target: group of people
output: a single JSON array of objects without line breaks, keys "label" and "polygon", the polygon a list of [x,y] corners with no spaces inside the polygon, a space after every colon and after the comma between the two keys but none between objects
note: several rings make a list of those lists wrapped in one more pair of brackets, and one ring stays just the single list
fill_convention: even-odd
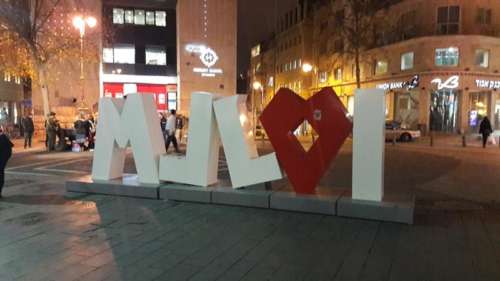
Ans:
[{"label": "group of people", "polygon": [[90,115],[86,117],[85,115],[81,113],[78,118],[74,123],[75,137],[75,141],[79,146],[83,148],[83,150],[87,150],[94,149],[95,126],[95,122],[94,117]]},{"label": "group of people", "polygon": [[177,139],[176,134],[177,129],[182,126],[178,121],[176,110],[172,109],[166,117],[164,113],[160,113],[160,124],[163,134],[165,141],[165,146],[167,153],[171,143],[173,144],[176,153],[180,153]]}]

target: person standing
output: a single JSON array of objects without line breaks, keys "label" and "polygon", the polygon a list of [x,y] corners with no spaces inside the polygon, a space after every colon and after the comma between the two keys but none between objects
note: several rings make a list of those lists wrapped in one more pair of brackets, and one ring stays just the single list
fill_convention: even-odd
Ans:
[{"label": "person standing", "polygon": [[483,148],[486,148],[486,146],[488,139],[492,133],[493,132],[491,124],[488,118],[489,117],[484,117],[480,124],[480,128],[479,132],[482,136],[483,142]]},{"label": "person standing", "polygon": [[32,146],[32,139],[34,131],[34,125],[33,118],[31,114],[28,114],[22,121],[22,126],[24,129],[24,135],[25,139],[24,146],[25,150],[27,147],[31,148]]},{"label": "person standing", "polygon": [[2,190],[4,186],[5,176],[5,168],[7,164],[8,161],[12,155],[12,147],[14,146],[12,142],[11,142],[6,134],[4,134],[3,129],[4,128],[0,127],[0,200],[2,197]]},{"label": "person standing", "polygon": [[51,112],[47,121],[46,128],[47,139],[48,151],[54,151],[55,149],[56,143],[56,139],[58,128],[58,126],[57,121],[55,117],[55,113]]},{"label": "person standing", "polygon": [[176,127],[177,123],[176,110],[172,109],[168,118],[167,119],[165,130],[166,138],[166,152],[168,152],[169,147],[172,142],[176,152],[176,153],[180,153],[176,137]]}]

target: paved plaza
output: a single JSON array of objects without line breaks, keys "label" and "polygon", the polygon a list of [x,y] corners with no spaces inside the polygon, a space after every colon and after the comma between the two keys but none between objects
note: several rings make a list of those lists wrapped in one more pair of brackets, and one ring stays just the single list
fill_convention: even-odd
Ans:
[{"label": "paved plaza", "polygon": [[[400,192],[416,194],[415,226],[269,210],[66,193],[64,186],[65,180],[82,176],[90,171],[91,154],[29,152],[16,154],[7,173],[6,198],[0,202],[0,280],[266,280],[416,280],[500,280],[500,152],[498,148],[481,149],[476,147],[463,148],[453,145],[429,147],[422,143],[387,145],[385,177],[387,193]],[[342,188],[350,187],[351,148],[348,142],[321,184]],[[127,159],[126,171],[134,172],[133,159]],[[227,176],[227,171],[222,164],[221,177]]]}]

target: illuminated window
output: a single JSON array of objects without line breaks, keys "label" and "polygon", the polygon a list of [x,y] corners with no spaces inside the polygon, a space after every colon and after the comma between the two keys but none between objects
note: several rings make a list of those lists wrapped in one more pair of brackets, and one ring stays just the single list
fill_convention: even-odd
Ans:
[{"label": "illuminated window", "polygon": [[9,82],[11,81],[11,76],[9,72],[4,72],[4,81]]},{"label": "illuminated window", "polygon": [[144,25],[145,23],[145,11],[143,10],[135,10],[134,20],[134,24],[139,25]]},{"label": "illuminated window", "polygon": [[476,66],[478,66],[484,68],[488,68],[489,66],[489,53],[491,53],[487,50],[481,49],[479,49],[475,51],[475,60]]},{"label": "illuminated window", "polygon": [[123,9],[115,8],[113,10],[113,23],[116,24],[123,24],[124,22],[124,11]]},{"label": "illuminated window", "polygon": [[135,49],[134,45],[116,45],[114,49],[114,63],[125,64],[135,64]]},{"label": "illuminated window", "polygon": [[152,11],[146,11],[146,17],[145,22],[146,20],[146,25],[155,25],[155,13]]},{"label": "illuminated window", "polygon": [[114,63],[113,48],[103,48],[103,62],[106,63]]},{"label": "illuminated window", "polygon": [[320,72],[319,75],[319,82],[322,83],[326,82],[328,78],[328,73],[326,72]]},{"label": "illuminated window", "polygon": [[413,69],[414,65],[414,52],[410,52],[402,54],[401,59],[401,70],[406,70]]},{"label": "illuminated window", "polygon": [[459,62],[459,49],[455,47],[452,47],[448,48],[436,49],[435,56],[435,62],[436,66],[458,66]]},{"label": "illuminated window", "polygon": [[127,24],[133,24],[134,22],[134,14],[133,10],[125,10],[124,15],[124,22]]},{"label": "illuminated window", "polygon": [[15,76],[15,83],[17,84],[21,84],[21,77],[19,76]]},{"label": "illuminated window", "polygon": [[156,26],[166,26],[166,12],[162,11],[156,11]]},{"label": "illuminated window", "polygon": [[388,69],[388,62],[384,60],[379,60],[375,62],[375,65],[374,70],[375,75],[379,75],[387,73]]},{"label": "illuminated window", "polygon": [[337,67],[334,71],[334,76],[335,80],[342,80],[342,69],[341,67]]},{"label": "illuminated window", "polygon": [[146,64],[149,65],[165,65],[167,64],[167,60],[165,48],[161,47],[152,46],[150,47],[146,47]]}]

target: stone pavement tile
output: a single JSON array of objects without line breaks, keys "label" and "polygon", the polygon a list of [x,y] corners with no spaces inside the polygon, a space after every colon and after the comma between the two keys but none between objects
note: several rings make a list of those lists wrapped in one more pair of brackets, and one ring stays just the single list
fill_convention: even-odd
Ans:
[{"label": "stone pavement tile", "polygon": [[[221,275],[217,277],[216,281],[226,281],[239,280],[243,278],[252,268],[256,266],[256,262],[243,259],[234,264],[233,264],[233,265]],[[204,280],[202,275],[199,281]],[[194,281],[195,279],[191,280]]]},{"label": "stone pavement tile", "polygon": [[359,281],[382,280],[388,280],[390,276],[390,272],[395,258],[397,248],[396,246],[402,232],[403,226],[390,223],[381,223],[377,232],[371,248],[368,252],[362,269],[358,276]]},{"label": "stone pavement tile", "polygon": [[199,272],[201,268],[190,264],[180,264],[164,272],[154,280],[161,281],[165,280],[166,281],[184,281],[188,280],[198,272]]},{"label": "stone pavement tile", "polygon": [[77,279],[77,281],[97,281],[104,280],[110,276],[119,274],[119,270],[116,266],[115,264],[108,264],[104,266],[102,266],[88,273]]},{"label": "stone pavement tile", "polygon": [[260,281],[273,280],[272,278],[273,274],[277,271],[279,267],[266,265],[264,264],[259,264],[246,273],[243,278],[239,279],[242,281]]},{"label": "stone pavement tile", "polygon": [[498,253],[494,251],[495,248],[491,240],[486,233],[482,222],[475,214],[471,213],[472,214],[463,214],[462,217],[463,222],[468,244],[472,253],[473,261],[473,267],[475,271],[477,280],[498,280],[500,273],[500,261]]}]

